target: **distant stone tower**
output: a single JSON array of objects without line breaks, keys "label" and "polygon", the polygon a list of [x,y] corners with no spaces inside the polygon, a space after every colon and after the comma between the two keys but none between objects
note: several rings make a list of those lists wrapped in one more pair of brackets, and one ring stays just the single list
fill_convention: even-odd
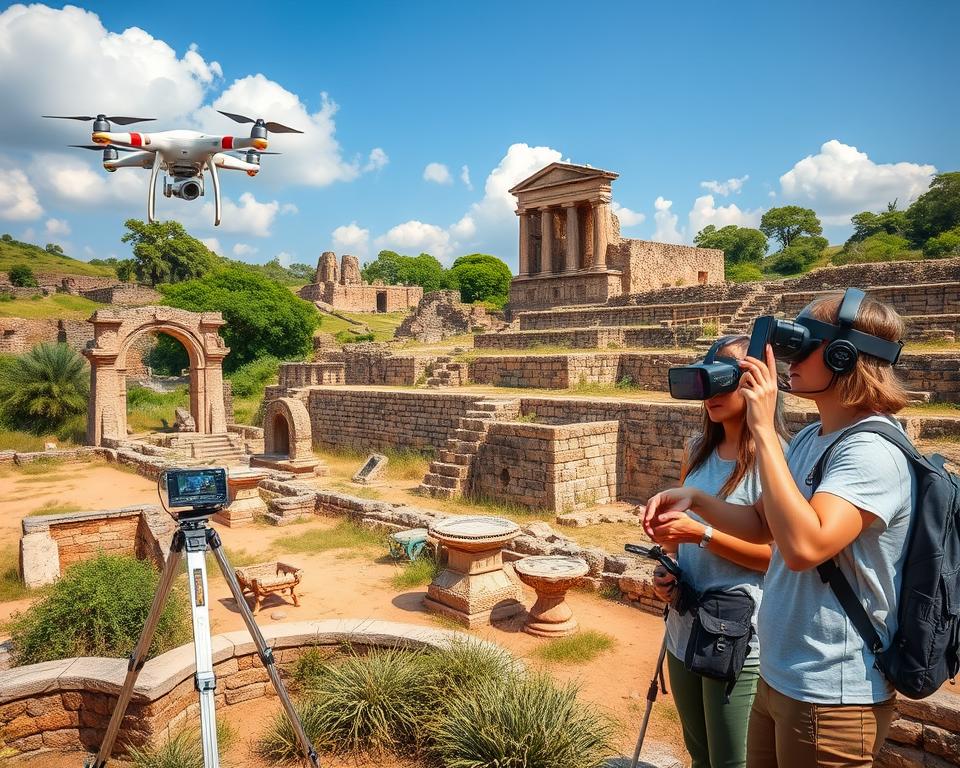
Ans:
[{"label": "distant stone tower", "polygon": [[338,269],[336,255],[332,252],[324,252],[319,259],[314,282],[317,284],[329,283],[338,283]]},{"label": "distant stone tower", "polygon": [[348,255],[343,255],[341,263],[340,278],[341,284],[345,286],[352,285],[362,285],[363,283],[358,260],[356,256]]}]

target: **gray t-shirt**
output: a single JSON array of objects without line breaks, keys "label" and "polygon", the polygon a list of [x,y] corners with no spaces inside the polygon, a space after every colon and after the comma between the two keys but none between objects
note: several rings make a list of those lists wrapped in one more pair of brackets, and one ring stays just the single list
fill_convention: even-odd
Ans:
[{"label": "gray t-shirt", "polygon": [[[677,558],[685,579],[699,592],[712,588],[741,589],[752,596],[756,604],[753,619],[755,632],[757,625],[757,616],[762,594],[763,574],[734,563],[694,544],[679,544]],[[705,462],[687,475],[683,485],[695,487],[716,497],[736,465],[735,460],[724,460],[714,451]],[[691,614],[682,615],[670,610],[666,623],[667,649],[676,659],[683,660],[693,621]],[[726,500],[736,504],[753,504],[760,495],[759,472],[755,466],[753,472],[747,472]],[[755,666],[759,660],[759,639],[754,633],[745,665]],[[694,519],[704,522],[697,514],[687,512]]]},{"label": "gray t-shirt", "polygon": [[[775,547],[765,582],[765,600],[760,612],[759,631],[764,650],[760,674],[771,687],[794,700],[823,704],[874,704],[889,699],[895,691],[880,671],[873,666],[874,658],[828,585],[822,582],[815,567],[801,572],[790,571]],[[865,607],[885,646],[896,631],[900,568],[905,554],[916,481],[912,468],[899,449],[878,435],[865,433],[849,437],[834,450],[816,492],[834,495],[875,516],[876,520],[837,556],[837,563]],[[802,494],[808,499],[814,494],[811,473],[822,454],[839,435],[839,431],[821,436],[819,422],[803,429],[792,441],[787,456],[790,471]],[[886,420],[880,416],[871,416],[864,420]]]}]

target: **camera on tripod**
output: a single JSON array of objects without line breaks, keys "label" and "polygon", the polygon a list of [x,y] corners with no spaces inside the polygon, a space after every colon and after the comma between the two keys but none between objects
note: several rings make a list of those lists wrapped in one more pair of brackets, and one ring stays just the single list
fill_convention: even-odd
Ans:
[{"label": "camera on tripod", "polygon": [[168,503],[171,508],[188,508],[178,514],[182,517],[208,515],[227,503],[227,477],[225,468],[206,468],[169,469],[161,475],[161,486],[166,485]]}]

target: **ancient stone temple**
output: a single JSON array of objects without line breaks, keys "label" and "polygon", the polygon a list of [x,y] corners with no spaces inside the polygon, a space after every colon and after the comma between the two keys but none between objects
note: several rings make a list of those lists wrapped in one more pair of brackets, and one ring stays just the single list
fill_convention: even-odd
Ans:
[{"label": "ancient stone temple", "polygon": [[519,274],[513,279],[510,290],[511,310],[543,309],[568,305],[603,304],[618,296],[666,286],[720,283],[724,280],[723,252],[719,250],[621,238],[618,219],[611,210],[611,186],[618,173],[580,165],[553,162],[511,189],[518,202],[516,212],[519,218]]},{"label": "ancient stone temple", "polygon": [[334,309],[356,312],[385,312],[404,311],[417,305],[423,296],[423,289],[418,286],[399,286],[364,283],[357,258],[351,255],[343,255],[339,267],[334,252],[324,252],[319,259],[314,282],[300,289],[299,296],[309,301],[318,302]]}]

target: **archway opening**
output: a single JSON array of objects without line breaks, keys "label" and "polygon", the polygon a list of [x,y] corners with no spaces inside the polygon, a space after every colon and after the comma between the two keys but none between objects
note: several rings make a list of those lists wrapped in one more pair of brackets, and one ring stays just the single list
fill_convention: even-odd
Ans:
[{"label": "archway opening", "polygon": [[191,367],[189,351],[180,340],[162,330],[146,329],[129,340],[124,361],[119,361],[118,369],[125,372],[125,382],[121,384],[125,394],[127,433],[132,434],[159,432],[196,432],[199,417],[196,407],[195,398],[191,397]]},{"label": "archway opening", "polygon": [[285,417],[282,413],[276,413],[273,418],[272,426],[274,439],[273,440],[274,453],[280,455],[289,456],[290,452],[290,441],[289,426]]}]

